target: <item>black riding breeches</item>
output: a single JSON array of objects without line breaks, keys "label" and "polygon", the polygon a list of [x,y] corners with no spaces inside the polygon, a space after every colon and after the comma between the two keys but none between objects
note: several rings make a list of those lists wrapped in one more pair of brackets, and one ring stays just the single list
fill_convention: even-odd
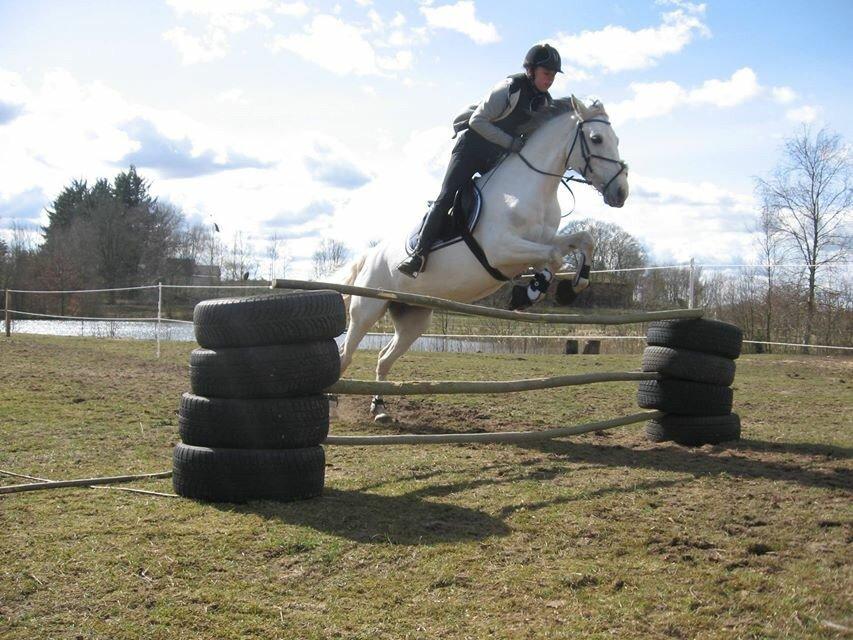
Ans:
[{"label": "black riding breeches", "polygon": [[465,130],[460,135],[451,153],[451,157],[445,174],[439,195],[436,199],[423,226],[421,237],[427,243],[432,241],[441,228],[442,217],[448,213],[453,204],[456,192],[476,173],[483,174],[493,168],[505,150],[487,140],[472,130]]}]

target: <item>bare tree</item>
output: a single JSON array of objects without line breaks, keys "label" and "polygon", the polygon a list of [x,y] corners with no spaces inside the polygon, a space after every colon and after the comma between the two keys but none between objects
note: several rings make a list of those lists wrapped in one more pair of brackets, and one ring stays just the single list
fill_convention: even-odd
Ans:
[{"label": "bare tree", "polygon": [[[575,233],[581,231],[586,231],[591,234],[595,243],[592,270],[612,270],[638,268],[646,266],[647,260],[646,251],[641,242],[618,225],[588,218],[569,223],[561,233]],[[611,280],[636,285],[643,271],[623,271],[610,274]],[[565,265],[571,268],[575,268],[570,265]]]},{"label": "bare tree", "polygon": [[272,237],[268,240],[266,248],[266,256],[268,260],[268,274],[270,281],[275,280],[279,275],[284,278],[287,273],[287,268],[289,265],[289,257],[287,253],[287,244],[285,240],[280,238],[275,232]]},{"label": "bare tree", "polygon": [[759,213],[754,230],[761,260],[764,265],[762,269],[766,277],[767,283],[764,316],[764,340],[772,341],[772,328],[773,310],[778,264],[786,259],[787,249],[782,241],[782,237],[775,222],[775,214],[765,209]]},{"label": "bare tree", "polygon": [[320,279],[332,273],[345,264],[350,256],[350,251],[343,242],[333,239],[323,239],[318,248],[312,255],[313,271],[315,279]]},{"label": "bare tree", "polygon": [[251,243],[244,238],[242,231],[236,231],[233,236],[232,240],[232,244],[227,257],[224,263],[224,271],[228,280],[246,280],[252,278],[257,272],[258,266],[257,262],[254,258],[254,249]]},{"label": "bare tree", "polygon": [[850,249],[851,241],[849,226],[853,192],[851,188],[851,162],[846,144],[839,135],[822,128],[815,136],[807,126],[801,132],[785,142],[782,160],[769,177],[756,179],[756,189],[762,204],[762,209],[770,218],[770,225],[792,249],[798,253],[808,266],[807,305],[803,342],[809,344],[812,336],[815,310],[815,293],[819,269],[843,260]]}]

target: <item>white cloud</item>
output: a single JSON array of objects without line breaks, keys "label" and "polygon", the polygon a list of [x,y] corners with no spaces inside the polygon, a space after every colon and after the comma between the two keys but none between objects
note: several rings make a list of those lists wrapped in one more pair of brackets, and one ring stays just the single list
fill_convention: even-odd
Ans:
[{"label": "white cloud", "polygon": [[697,36],[709,36],[710,31],[703,21],[705,5],[677,2],[678,9],[663,14],[660,25],[633,31],[621,26],[609,25],[598,31],[584,31],[576,35],[559,34],[550,41],[561,53],[563,59],[588,70],[603,69],[606,73],[645,68],[655,65],[662,57],[679,52]]},{"label": "white cloud", "polygon": [[309,12],[309,7],[303,2],[299,1],[289,3],[283,2],[276,7],[275,12],[279,14],[295,17],[302,17]]},{"label": "white cloud", "polygon": [[176,27],[164,33],[163,38],[174,45],[181,55],[183,64],[188,65],[215,60],[223,57],[229,52],[225,32],[219,29],[212,29],[207,31],[204,36],[198,37],[191,34],[183,27]]},{"label": "white cloud", "polygon": [[379,56],[360,28],[343,22],[339,17],[327,15],[317,15],[301,32],[285,36],[280,35],[275,38],[269,48],[274,52],[285,50],[291,51],[304,59],[339,75],[382,75],[389,71],[402,70],[411,67],[412,53],[406,50],[398,51],[392,56]]},{"label": "white cloud", "polygon": [[23,82],[19,74],[0,69],[0,101],[9,104],[19,105],[23,104],[29,99],[31,94],[29,90]]},{"label": "white cloud", "polygon": [[[0,97],[12,93],[6,88],[13,85],[24,106],[23,113],[0,127],[0,210],[5,222],[14,217],[36,225],[47,222],[41,211],[73,177],[91,182],[102,177],[110,179],[124,168],[118,160],[141,153],[162,167],[155,169],[140,165],[141,174],[152,181],[153,194],[181,206],[187,215],[217,221],[226,239],[237,229],[266,238],[271,232],[263,222],[277,214],[282,204],[297,212],[320,200],[329,201],[335,210],[371,184],[358,188],[375,173],[369,162],[333,137],[316,133],[272,132],[263,141],[247,145],[238,131],[229,137],[220,127],[212,129],[178,111],[163,111],[128,101],[124,96],[99,83],[82,83],[67,71],[58,70],[45,74],[42,80],[24,83],[18,75],[0,69]],[[343,238],[357,251],[365,228],[373,228],[371,209],[366,207],[364,216],[351,222],[362,230],[350,239],[331,225],[331,216],[318,216],[312,227],[298,226],[285,230],[298,237],[287,243],[295,256],[313,251],[319,236]],[[408,191],[405,174],[412,168],[399,165],[397,190]],[[218,170],[226,166],[247,166],[245,159],[263,159],[251,168],[229,171]],[[308,275],[311,261],[293,267],[293,274]],[[233,89],[219,97],[242,99],[242,93]],[[380,191],[372,207],[389,201]],[[400,163],[398,151],[382,153]],[[310,166],[310,159],[319,161],[319,168]]]},{"label": "white cloud", "polygon": [[467,36],[477,44],[488,44],[500,41],[500,37],[494,24],[482,22],[477,19],[475,13],[475,5],[473,0],[459,0],[456,4],[439,6],[440,7],[421,6],[420,11],[426,17],[428,25],[434,28],[442,28],[457,31]]},{"label": "white cloud", "polygon": [[382,30],[385,26],[384,22],[380,15],[372,8],[368,13],[368,17],[370,20],[372,29],[377,31]]},{"label": "white cloud", "polygon": [[800,123],[810,123],[816,120],[818,116],[818,110],[816,107],[808,105],[804,105],[800,107],[791,109],[786,112],[786,118],[789,120]]},{"label": "white cloud", "polygon": [[653,260],[664,260],[679,263],[695,258],[700,262],[720,264],[739,260],[753,253],[753,237],[750,230],[757,208],[752,194],[734,191],[711,181],[688,182],[643,175],[633,170],[630,177],[631,194],[621,210],[606,206],[598,193],[589,188],[575,188],[579,217],[589,217],[619,225],[649,248]]},{"label": "white cloud", "polygon": [[[254,25],[270,28],[274,24],[266,13],[273,8],[272,0],[243,0],[236,2],[225,0],[166,0],[180,18],[189,15],[199,17],[206,21],[202,36],[193,34],[183,27],[176,27],[163,33],[163,38],[174,45],[182,57],[183,64],[187,65],[210,61],[224,57],[229,51],[228,41],[230,34],[241,32]],[[281,4],[276,10],[280,12],[307,10],[300,1],[291,5]]]},{"label": "white cloud", "polygon": [[747,66],[734,72],[729,80],[721,80],[713,79],[705,81],[702,86],[689,92],[686,100],[691,104],[708,104],[720,107],[731,107],[742,103],[758,95],[761,90],[754,71]]},{"label": "white cloud", "polygon": [[273,8],[272,0],[240,0],[240,2],[234,2],[230,0],[166,0],[180,17],[187,14],[205,17],[209,22],[210,26],[230,32],[237,32],[245,30],[253,23],[268,25],[270,21],[265,12]]},{"label": "white cloud", "polygon": [[232,88],[232,89],[222,92],[216,98],[217,102],[227,103],[241,105],[245,105],[250,102],[245,98],[243,90],[238,88]]},{"label": "white cloud", "polygon": [[794,101],[797,97],[796,93],[792,88],[785,86],[771,88],[774,100],[782,104],[787,104]]},{"label": "white cloud", "polygon": [[667,81],[648,83],[631,83],[630,88],[634,94],[633,98],[608,106],[608,112],[616,123],[665,115],[684,105],[710,105],[723,108],[735,106],[755,97],[760,94],[762,89],[754,72],[748,66],[734,72],[728,80],[711,79],[706,81],[699,87],[689,90],[672,81]]}]

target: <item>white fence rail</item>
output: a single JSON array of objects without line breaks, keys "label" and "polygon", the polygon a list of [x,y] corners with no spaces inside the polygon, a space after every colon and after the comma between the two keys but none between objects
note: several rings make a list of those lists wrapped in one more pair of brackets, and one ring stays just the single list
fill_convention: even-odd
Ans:
[{"label": "white fence rail", "polygon": [[[12,315],[44,319],[115,322],[147,322],[156,323],[155,332],[157,356],[160,357],[161,323],[192,325],[192,321],[163,317],[163,289],[268,291],[271,287],[256,285],[176,285],[159,283],[148,285],[96,289],[40,290],[6,289],[5,294],[5,330],[7,338],[11,335]],[[11,308],[11,294],[49,295],[54,294],[88,294],[139,291],[157,289],[157,307],[156,316],[119,318],[113,317],[94,317],[38,313]],[[688,309],[694,309],[695,274],[697,269],[738,269],[805,268],[823,265],[812,265],[800,263],[766,264],[696,264],[691,258],[690,262],[680,264],[591,271],[596,274],[674,269],[690,269]],[[496,334],[424,334],[424,338],[444,339],[541,340],[642,340],[645,336],[627,335],[518,335]],[[769,341],[743,340],[747,344],[765,345],[840,351],[853,351],[853,346],[822,345]],[[371,332],[369,336],[389,336],[393,334]],[[573,272],[563,272],[556,275],[562,277],[572,276]]]}]

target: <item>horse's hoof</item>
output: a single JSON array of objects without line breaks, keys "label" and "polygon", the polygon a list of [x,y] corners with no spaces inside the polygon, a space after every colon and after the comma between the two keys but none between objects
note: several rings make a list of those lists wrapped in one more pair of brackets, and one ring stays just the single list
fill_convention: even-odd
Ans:
[{"label": "horse's hoof", "polygon": [[574,293],[578,294],[585,290],[589,286],[590,282],[587,278],[580,278],[576,284],[572,288]]},{"label": "horse's hoof", "polygon": [[393,418],[389,414],[385,413],[378,413],[374,418],[374,422],[378,424],[389,424],[393,422]]}]

